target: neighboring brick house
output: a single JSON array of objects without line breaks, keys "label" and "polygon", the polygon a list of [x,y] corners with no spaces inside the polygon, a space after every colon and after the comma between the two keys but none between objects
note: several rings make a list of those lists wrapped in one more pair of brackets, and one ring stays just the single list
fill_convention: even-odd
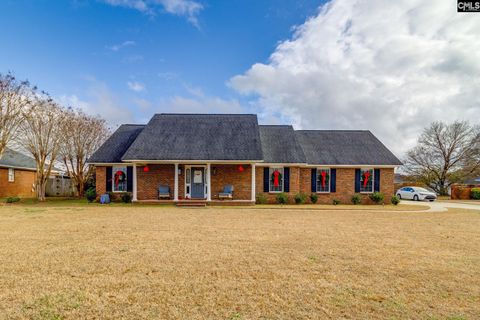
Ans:
[{"label": "neighboring brick house", "polygon": [[34,159],[31,158],[19,152],[7,148],[0,159],[0,198],[16,196],[21,197],[34,197],[34,187],[36,175],[36,165]]},{"label": "neighboring brick house", "polygon": [[[394,194],[394,169],[402,163],[369,131],[351,130],[295,130],[290,125],[258,125],[257,115],[202,114],[157,114],[145,125],[122,125],[88,161],[96,166],[97,194],[132,192],[134,201],[205,201],[209,203],[236,203],[253,204],[258,194],[264,194],[269,202],[273,203],[278,193],[285,192],[293,202],[293,196],[298,193],[318,193],[320,203],[332,203],[333,198],[349,204],[353,194],[359,193],[367,204],[368,194],[378,190],[388,197]],[[232,200],[221,200],[219,196],[226,185],[232,185],[234,190]],[[170,200],[159,200],[159,186],[169,186]]]}]

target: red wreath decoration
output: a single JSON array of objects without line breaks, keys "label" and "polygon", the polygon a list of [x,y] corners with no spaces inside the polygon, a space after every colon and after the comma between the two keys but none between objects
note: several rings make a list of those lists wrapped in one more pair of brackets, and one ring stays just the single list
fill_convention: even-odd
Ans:
[{"label": "red wreath decoration", "polygon": [[144,166],[143,171],[145,172],[149,172],[149,170],[150,170],[148,166]]},{"label": "red wreath decoration", "polygon": [[322,171],[321,173],[322,181],[322,187],[325,188],[326,182],[326,177],[327,173],[326,171]]},{"label": "red wreath decoration", "polygon": [[116,171],[114,179],[116,188],[118,188],[119,183],[125,181],[126,177],[125,173],[122,171]]},{"label": "red wreath decoration", "polygon": [[369,180],[370,174],[369,170],[368,172],[367,170],[365,173],[364,171],[363,177],[364,175],[363,183],[363,187],[366,188],[366,186]]},{"label": "red wreath decoration", "polygon": [[274,187],[278,187],[279,186],[279,182],[280,172],[277,170],[276,169],[273,173],[274,181],[273,180]]},{"label": "red wreath decoration", "polygon": [[238,171],[241,172],[243,172],[245,170],[243,166],[241,165],[238,166]]}]

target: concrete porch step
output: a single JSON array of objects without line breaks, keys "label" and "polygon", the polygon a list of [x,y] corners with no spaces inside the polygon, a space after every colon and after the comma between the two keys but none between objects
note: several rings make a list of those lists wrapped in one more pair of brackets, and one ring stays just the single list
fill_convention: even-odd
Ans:
[{"label": "concrete porch step", "polygon": [[180,201],[176,203],[176,206],[181,207],[204,207],[208,204],[204,201],[193,201],[189,200],[191,201]]}]

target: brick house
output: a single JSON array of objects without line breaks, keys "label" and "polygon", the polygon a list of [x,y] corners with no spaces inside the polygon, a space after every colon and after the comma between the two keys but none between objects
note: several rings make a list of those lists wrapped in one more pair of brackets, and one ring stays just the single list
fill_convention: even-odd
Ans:
[{"label": "brick house", "polygon": [[34,187],[36,175],[36,164],[34,159],[16,151],[7,148],[0,159],[0,198],[16,196],[23,197],[32,197],[35,195],[34,191]]},{"label": "brick house", "polygon": [[[257,194],[264,194],[270,203],[274,203],[277,193],[285,192],[292,202],[296,193],[318,194],[319,203],[332,203],[333,198],[349,204],[353,194],[360,194],[364,202],[368,202],[368,194],[378,190],[390,198],[394,193],[394,168],[402,164],[370,131],[320,130],[295,130],[290,125],[259,125],[256,115],[182,114],[157,114],[145,125],[121,125],[88,161],[96,167],[97,194],[132,192],[134,201],[150,202],[177,202],[195,200],[215,204],[222,203],[253,204]],[[222,200],[219,195],[227,185],[233,185],[233,199]],[[159,186],[167,186],[171,195],[168,199],[159,201]]]}]

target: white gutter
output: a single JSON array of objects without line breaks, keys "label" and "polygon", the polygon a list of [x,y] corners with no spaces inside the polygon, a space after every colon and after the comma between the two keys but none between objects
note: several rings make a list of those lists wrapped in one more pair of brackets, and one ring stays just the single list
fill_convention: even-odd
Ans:
[{"label": "white gutter", "polygon": [[122,160],[125,162],[122,164],[129,163],[145,163],[154,164],[169,163],[173,164],[177,163],[188,164],[202,164],[206,163],[223,164],[242,164],[259,163],[264,161],[262,160]]}]

